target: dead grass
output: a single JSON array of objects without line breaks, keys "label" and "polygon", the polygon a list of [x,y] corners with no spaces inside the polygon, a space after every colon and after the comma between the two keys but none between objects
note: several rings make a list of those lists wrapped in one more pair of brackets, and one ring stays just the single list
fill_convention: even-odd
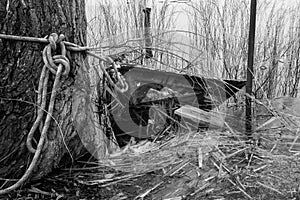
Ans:
[{"label": "dead grass", "polygon": [[298,134],[294,131],[288,131],[287,127],[278,127],[275,133],[274,129],[256,132],[253,136],[254,140],[248,141],[242,133],[226,131],[211,130],[200,132],[190,132],[182,133],[166,141],[156,142],[145,141],[135,144],[129,144],[121,150],[110,155],[107,159],[92,163],[87,163],[92,165],[111,168],[117,171],[113,173],[107,174],[100,179],[94,176],[86,177],[80,183],[86,185],[97,185],[101,187],[107,187],[144,176],[148,173],[155,172],[161,174],[158,178],[154,180],[151,187],[147,188],[143,188],[143,192],[136,196],[136,199],[223,199],[299,199],[300,161],[300,140],[295,140]]}]

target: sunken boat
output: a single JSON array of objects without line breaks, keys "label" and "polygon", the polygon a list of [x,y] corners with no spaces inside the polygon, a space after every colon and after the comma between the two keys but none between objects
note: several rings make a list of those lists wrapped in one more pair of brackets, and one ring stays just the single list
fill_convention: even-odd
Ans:
[{"label": "sunken boat", "polygon": [[[245,81],[233,80],[223,80],[205,77],[196,76],[171,72],[167,72],[149,69],[142,66],[125,64],[119,66],[118,71],[127,85],[126,91],[120,91],[115,89],[112,85],[108,85],[101,93],[107,107],[109,114],[112,128],[117,137],[121,135],[125,138],[127,137],[144,138],[154,138],[164,133],[168,130],[178,129],[185,119],[175,114],[175,110],[183,106],[188,105],[205,111],[209,111],[218,106],[238,92],[245,85]],[[115,73],[113,68],[107,68],[110,78],[116,81]],[[200,123],[195,128],[205,128],[208,124]]]}]

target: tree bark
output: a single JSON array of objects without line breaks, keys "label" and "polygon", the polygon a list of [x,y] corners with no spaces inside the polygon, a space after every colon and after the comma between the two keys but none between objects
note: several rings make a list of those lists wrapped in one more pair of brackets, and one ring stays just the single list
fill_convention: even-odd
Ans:
[{"label": "tree bark", "polygon": [[[22,42],[0,39],[0,177],[13,178],[20,178],[26,170],[33,156],[26,148],[26,138],[31,128],[36,117],[36,108],[37,88],[41,71],[43,66],[42,53],[45,44]],[[61,159],[66,153],[65,142],[75,158],[78,155],[85,149],[76,133],[81,131],[82,135],[88,132],[87,136],[90,140],[94,138],[97,130],[90,126],[92,120],[88,113],[92,113],[89,85],[88,66],[86,59],[83,53],[78,53],[68,52],[66,56],[70,59],[71,70],[68,77],[62,77],[56,99],[53,116],[59,124],[52,120],[47,136],[42,153],[34,172],[33,178],[39,178],[50,172],[55,167],[57,167]],[[80,45],[86,45],[86,35],[85,0],[71,0],[67,1],[61,0],[0,0],[0,33],[13,35],[37,37],[44,37],[53,33],[64,34],[67,41]],[[34,136],[38,142],[40,133],[37,130]],[[86,108],[88,108],[84,116],[79,112]],[[50,82],[53,82],[54,76],[50,74]],[[85,121],[85,128],[80,124]],[[4,186],[13,184],[15,182],[10,182]],[[46,97],[49,98],[50,94]]]}]

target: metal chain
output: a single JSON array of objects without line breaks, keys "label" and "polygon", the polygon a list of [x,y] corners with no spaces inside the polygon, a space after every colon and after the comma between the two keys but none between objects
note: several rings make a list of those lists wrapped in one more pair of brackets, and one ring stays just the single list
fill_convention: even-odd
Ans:
[{"label": "metal chain", "polygon": [[[68,75],[70,70],[70,66],[68,58],[66,56],[66,50],[65,45],[63,41],[64,37],[63,35],[51,34],[48,39],[49,43],[43,50],[43,58],[44,64],[39,82],[37,103],[39,107],[37,117],[27,137],[26,143],[27,147],[30,152],[34,153],[34,156],[28,168],[22,177],[14,184],[7,188],[0,190],[0,195],[5,194],[20,187],[31,175],[40,157],[46,138],[47,134],[50,124],[53,113],[55,101],[56,96],[61,75]],[[41,132],[40,138],[37,145],[36,150],[32,146],[32,141],[34,133],[39,125],[40,125],[42,120],[46,105],[46,98],[48,86],[49,71],[55,74],[55,79],[53,85],[49,104],[46,119]],[[54,52],[57,48],[57,44],[59,44],[61,49],[61,55],[52,56],[52,49]]]}]

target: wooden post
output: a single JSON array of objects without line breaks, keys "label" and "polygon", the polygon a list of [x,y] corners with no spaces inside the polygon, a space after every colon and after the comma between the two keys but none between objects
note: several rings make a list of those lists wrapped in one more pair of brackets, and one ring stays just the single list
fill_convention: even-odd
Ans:
[{"label": "wooden post", "polygon": [[148,59],[153,57],[153,54],[151,48],[152,44],[151,35],[151,25],[150,18],[151,8],[147,7],[148,8],[143,9],[144,14],[145,12],[144,23],[144,29],[145,43],[146,51],[145,58]]},{"label": "wooden post", "polygon": [[251,137],[252,129],[252,102],[250,97],[248,95],[251,95],[252,95],[252,91],[253,73],[253,66],[254,54],[255,36],[256,16],[256,14],[257,0],[251,0],[250,20],[249,36],[248,47],[248,53],[247,74],[246,93],[247,93],[246,100],[246,132],[249,137]]}]

